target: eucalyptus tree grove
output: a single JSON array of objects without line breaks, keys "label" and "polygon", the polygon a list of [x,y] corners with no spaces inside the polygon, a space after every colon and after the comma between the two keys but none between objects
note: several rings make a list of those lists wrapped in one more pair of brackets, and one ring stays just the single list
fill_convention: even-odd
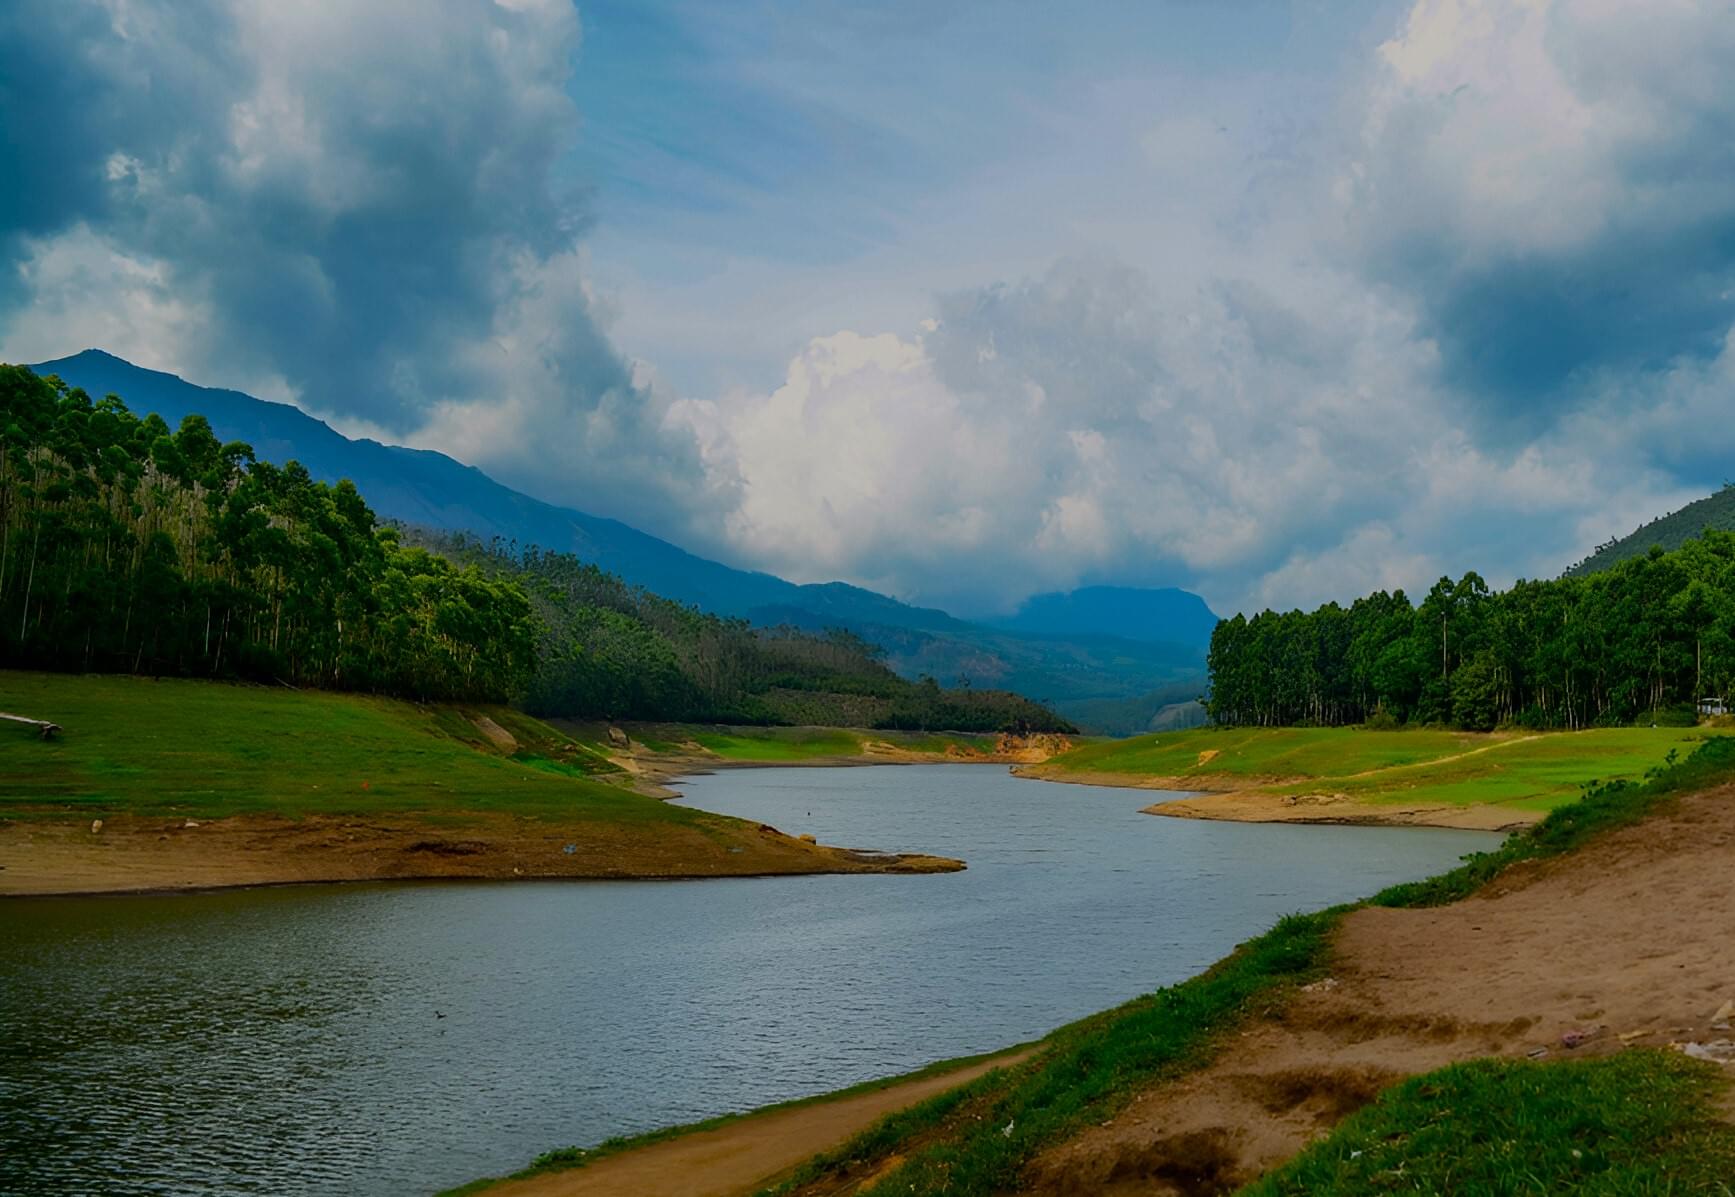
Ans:
[{"label": "eucalyptus tree grove", "polygon": [[1494,593],[1476,573],[1437,582],[1418,606],[1399,592],[1376,592],[1344,608],[1333,602],[1310,612],[1269,612],[1220,622],[1211,644],[1209,712],[1217,723],[1334,725],[1378,721],[1444,723],[1479,730],[1507,723],[1544,729],[1623,724],[1735,688],[1735,534],[1711,530],[1672,553],[1654,547],[1648,554],[1587,576],[1520,582]]},{"label": "eucalyptus tree grove", "polygon": [[205,418],[191,414],[173,431],[156,415],[138,418],[115,395],[99,400],[21,367],[0,365],[0,657],[9,664],[64,669],[228,676],[431,698],[504,698],[521,690],[532,668],[536,631],[530,602],[518,586],[398,541],[347,481],[327,487],[294,462],[280,467],[256,459],[247,444],[218,442]]}]

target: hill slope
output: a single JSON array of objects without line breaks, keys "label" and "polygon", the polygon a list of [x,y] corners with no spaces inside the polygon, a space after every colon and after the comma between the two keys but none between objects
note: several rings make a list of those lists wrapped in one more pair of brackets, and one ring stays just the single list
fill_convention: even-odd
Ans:
[{"label": "hill slope", "polygon": [[[886,649],[887,664],[907,678],[929,673],[944,685],[967,684],[1012,689],[1082,718],[1096,731],[1141,731],[1174,697],[1176,685],[1189,696],[1201,687],[1208,627],[1200,636],[1202,601],[1178,591],[1119,591],[1068,602],[1068,596],[1046,596],[1033,614],[1014,616],[1010,627],[986,627],[843,583],[804,585],[710,561],[619,522],[536,500],[440,453],[347,438],[291,405],[268,402],[237,391],[205,388],[94,349],[31,367],[99,396],[116,392],[138,413],[156,412],[172,425],[188,414],[204,414],[220,439],[248,441],[264,459],[300,461],[320,481],[352,480],[378,513],[401,522],[444,530],[462,530],[569,553],[660,595],[721,615],[742,617],[763,625],[787,624],[812,629],[843,627]],[[1092,629],[1086,616],[1118,602],[1112,626]],[[1170,610],[1187,612],[1173,630],[1165,621]],[[1165,596],[1148,601],[1139,615],[1140,594]]]},{"label": "hill slope", "polygon": [[12,723],[0,731],[0,896],[395,878],[651,877],[936,870],[958,866],[931,858],[892,859],[812,845],[761,826],[668,803],[614,783],[626,777],[602,750],[505,706],[472,704],[416,704],[371,696],[198,681],[0,671],[5,705],[60,723],[65,732],[49,742]]},{"label": "hill slope", "polygon": [[1605,570],[1622,561],[1643,556],[1654,546],[1673,551],[1707,530],[1735,531],[1735,485],[1725,485],[1721,490],[1643,525],[1630,534],[1601,545],[1590,555],[1565,571],[1568,576],[1580,576]]}]

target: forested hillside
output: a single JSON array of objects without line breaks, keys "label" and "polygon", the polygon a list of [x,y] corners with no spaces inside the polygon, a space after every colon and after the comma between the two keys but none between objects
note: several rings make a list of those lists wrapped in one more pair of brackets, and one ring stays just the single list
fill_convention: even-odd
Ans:
[{"label": "forested hillside", "polygon": [[849,633],[759,629],[655,596],[568,554],[486,545],[471,537],[382,526],[352,483],[322,484],[295,462],[275,467],[242,442],[220,443],[202,415],[188,414],[173,432],[159,416],[136,417],[115,395],[102,400],[21,367],[0,367],[0,662],[19,667],[240,678],[431,699],[514,700],[546,715],[985,731],[1068,731],[1072,727],[1039,705],[1007,692],[944,691],[935,682],[908,682],[887,669],[873,648]]},{"label": "forested hillside", "polygon": [[1265,613],[1221,622],[1210,649],[1211,717],[1221,724],[1340,724],[1386,721],[1453,724],[1471,730],[1509,723],[1538,728],[1576,728],[1627,723],[1709,695],[1727,695],[1735,681],[1735,534],[1711,532],[1671,553],[1659,549],[1588,576],[1518,583],[1505,592],[1492,592],[1475,573],[1437,583],[1418,607],[1401,592],[1372,594],[1344,608],[1333,602],[1312,612]]},{"label": "forested hillside", "polygon": [[351,484],[326,486],[293,463],[281,468],[257,460],[244,443],[219,443],[202,417],[188,416],[174,432],[158,417],[138,418],[113,396],[94,403],[84,391],[58,386],[21,367],[0,365],[0,657],[8,663],[60,669],[229,676],[429,698],[505,698],[522,690],[530,675],[536,636],[531,607],[522,590],[398,541],[394,531],[376,529],[374,515]]},{"label": "forested hillside", "polygon": [[[1130,732],[1149,729],[1171,687],[1197,694],[1204,685],[1204,648],[1212,618],[1200,599],[1177,592],[1127,591],[1112,611],[1094,610],[1080,623],[1078,603],[1062,595],[1033,600],[1039,618],[1021,630],[985,626],[839,582],[799,585],[764,573],[740,570],[703,558],[615,520],[541,502],[443,454],[347,438],[295,407],[228,390],[203,387],[95,349],[32,367],[97,395],[119,393],[137,410],[157,412],[172,426],[194,412],[206,418],[219,439],[245,441],[267,460],[301,462],[313,479],[332,484],[351,478],[379,516],[419,527],[468,532],[575,554],[634,585],[727,618],[744,618],[759,626],[787,625],[814,631],[844,627],[885,650],[885,664],[908,680],[933,675],[942,684],[1019,691],[1101,730]],[[342,396],[315,396],[326,407],[342,407]]]},{"label": "forested hillside", "polygon": [[1620,562],[1645,555],[1654,547],[1670,550],[1678,549],[1707,530],[1735,531],[1735,484],[1726,484],[1717,492],[1649,522],[1625,537],[1617,538],[1598,546],[1592,553],[1567,571],[1568,575],[1580,576],[1609,568]]},{"label": "forested hillside", "polygon": [[405,538],[524,590],[538,613],[538,661],[526,691],[526,709],[541,715],[741,723],[820,724],[917,730],[1002,731],[1071,731],[1072,726],[1035,702],[1006,691],[940,688],[931,678],[911,683],[884,665],[881,650],[846,630],[806,631],[790,627],[755,628],[745,620],[723,618],[652,594],[569,554],[423,529],[404,529]]}]

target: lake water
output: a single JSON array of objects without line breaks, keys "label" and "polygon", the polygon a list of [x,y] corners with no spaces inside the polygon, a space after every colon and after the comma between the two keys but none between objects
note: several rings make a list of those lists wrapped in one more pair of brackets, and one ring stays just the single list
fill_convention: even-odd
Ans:
[{"label": "lake water", "polygon": [[959,855],[971,866],[954,875],[641,882],[316,886],[188,895],[0,902],[0,1193],[419,1194],[521,1166],[540,1151],[804,1095],[1038,1037],[1055,1026],[1196,972],[1285,913],[1320,907],[1439,871],[1497,837],[1439,830],[1243,825],[1153,818],[1137,812],[1155,793],[1015,780],[1001,766],[944,765],[845,769],[731,770],[685,783],[686,801],[843,845]]}]

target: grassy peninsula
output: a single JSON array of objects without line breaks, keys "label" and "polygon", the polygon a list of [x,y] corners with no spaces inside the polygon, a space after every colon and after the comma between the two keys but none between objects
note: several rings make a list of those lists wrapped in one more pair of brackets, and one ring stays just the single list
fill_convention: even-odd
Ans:
[{"label": "grassy peninsula", "polygon": [[1639,777],[1692,751],[1711,732],[1694,727],[1596,729],[1582,732],[1471,732],[1425,728],[1241,728],[1199,729],[1081,745],[1041,763],[1019,767],[1020,775],[1049,780],[1205,792],[1199,796],[1148,808],[1155,814],[1253,821],[1362,822],[1500,828],[1535,822],[1552,809],[1574,800],[1587,784]]},{"label": "grassy peninsula", "polygon": [[[587,740],[502,704],[414,703],[384,697],[186,680],[0,671],[0,709],[50,719],[65,730],[46,742],[21,724],[0,724],[0,894],[113,890],[392,877],[699,876],[959,867],[933,857],[889,858],[814,845],[766,828],[658,800],[603,737]],[[840,743],[829,730],[708,731],[737,761],[751,760],[758,744],[770,759]],[[703,758],[680,757],[691,768]]]}]

